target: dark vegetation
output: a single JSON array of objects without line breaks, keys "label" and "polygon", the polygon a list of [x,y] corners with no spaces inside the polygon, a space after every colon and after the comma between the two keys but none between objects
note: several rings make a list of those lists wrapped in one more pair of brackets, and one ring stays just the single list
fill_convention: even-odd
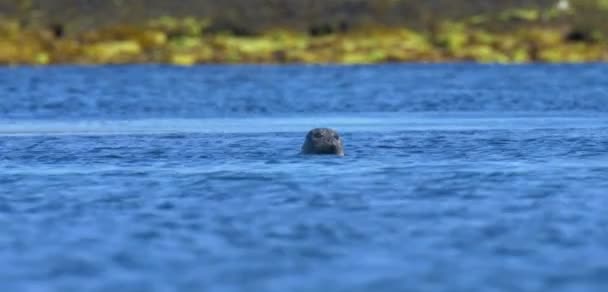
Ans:
[{"label": "dark vegetation", "polygon": [[9,64],[166,62],[186,65],[205,62],[320,62],[363,63],[397,61],[425,61],[470,60],[486,62],[527,62],[531,61],[570,62],[607,60],[608,0],[407,0],[181,0],[177,1],[157,0],[0,0],[0,62]]}]

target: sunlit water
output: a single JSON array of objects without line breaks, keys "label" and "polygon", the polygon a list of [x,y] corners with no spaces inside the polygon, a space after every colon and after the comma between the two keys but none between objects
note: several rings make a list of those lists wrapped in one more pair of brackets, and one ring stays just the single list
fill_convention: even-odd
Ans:
[{"label": "sunlit water", "polygon": [[[488,66],[464,65],[393,65],[361,67],[305,66],[206,66],[191,68],[152,66],[26,68],[0,68],[0,291],[481,291],[608,291],[608,79],[608,65],[550,66]],[[346,157],[310,157],[297,154],[307,129],[320,126],[333,127],[342,132],[346,147]]]}]

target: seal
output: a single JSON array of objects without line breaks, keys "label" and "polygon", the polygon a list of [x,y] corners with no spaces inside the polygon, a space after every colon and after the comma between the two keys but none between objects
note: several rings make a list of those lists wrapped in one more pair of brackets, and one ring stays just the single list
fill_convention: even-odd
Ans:
[{"label": "seal", "polygon": [[306,136],[305,141],[302,147],[301,154],[318,154],[333,155],[344,156],[344,149],[342,140],[339,134],[335,130],[327,128],[317,128],[309,131]]}]

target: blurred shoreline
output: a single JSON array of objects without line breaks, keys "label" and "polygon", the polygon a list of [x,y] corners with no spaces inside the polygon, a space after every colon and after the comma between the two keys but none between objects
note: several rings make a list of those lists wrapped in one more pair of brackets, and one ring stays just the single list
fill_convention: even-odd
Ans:
[{"label": "blurred shoreline", "polygon": [[[96,13],[82,14],[83,6],[67,6],[65,15],[53,14],[52,6],[43,6],[56,1],[42,1],[0,0],[0,65],[95,64],[121,64],[154,63],[184,65],[207,63],[311,63],[364,64],[394,62],[453,62],[466,61],[486,63],[528,63],[532,62],[571,63],[608,61],[608,44],[604,19],[608,16],[608,1],[600,0],[556,1],[534,1],[535,5],[511,7],[497,5],[506,1],[498,1],[488,10],[472,9],[452,15],[429,14],[433,7],[422,8],[401,6],[414,1],[368,1],[382,6],[384,10],[370,6],[351,6],[362,1],[334,1],[339,9],[332,15],[317,15],[301,7],[293,13],[293,22],[287,22],[277,18],[276,6],[268,5],[269,12],[258,12],[268,16],[256,22],[254,16],[245,17],[244,11],[255,8],[252,4],[243,6],[241,12],[214,10],[209,6],[203,11],[216,11],[221,17],[210,15],[189,16],[180,12],[188,7],[174,7],[174,16],[159,16],[150,11],[146,17],[139,14],[146,1],[134,1],[124,7],[101,5]],[[409,23],[396,21],[397,17],[386,11],[399,15],[413,10],[418,9]],[[70,19],[69,9],[76,10]],[[290,12],[286,10],[284,18],[289,18]],[[79,0],[71,0],[72,4],[83,2]],[[292,3],[313,3],[304,1]],[[204,4],[210,1],[198,1]]]}]

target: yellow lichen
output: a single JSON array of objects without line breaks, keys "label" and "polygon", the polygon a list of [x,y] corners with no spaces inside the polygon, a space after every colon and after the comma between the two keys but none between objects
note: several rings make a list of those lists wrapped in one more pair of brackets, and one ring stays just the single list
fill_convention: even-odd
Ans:
[{"label": "yellow lichen", "polygon": [[[564,27],[545,25],[547,11],[529,10],[510,10],[496,15],[480,15],[461,20],[438,21],[427,31],[417,31],[402,27],[388,27],[366,26],[342,32],[315,36],[282,28],[269,29],[257,35],[243,36],[222,32],[206,31],[210,24],[206,19],[164,17],[138,25],[113,25],[64,36],[57,35],[50,27],[25,27],[15,20],[0,19],[0,64],[108,63],[159,62],[180,65],[215,62],[220,63],[275,63],[279,62],[364,64],[383,62],[432,62],[461,60],[498,63],[539,61],[548,62],[579,62],[608,60],[608,43],[601,31],[593,29],[583,30],[581,39],[572,39]],[[515,20],[527,25],[499,30],[488,29],[485,25],[502,19]],[[570,13],[575,13],[580,6],[578,1],[579,6],[573,6]]]},{"label": "yellow lichen", "polygon": [[138,55],[142,52],[142,49],[138,42],[134,41],[107,41],[105,42],[97,43],[89,46],[84,49],[84,54],[88,57],[95,63],[113,63],[132,60],[130,57]]}]

